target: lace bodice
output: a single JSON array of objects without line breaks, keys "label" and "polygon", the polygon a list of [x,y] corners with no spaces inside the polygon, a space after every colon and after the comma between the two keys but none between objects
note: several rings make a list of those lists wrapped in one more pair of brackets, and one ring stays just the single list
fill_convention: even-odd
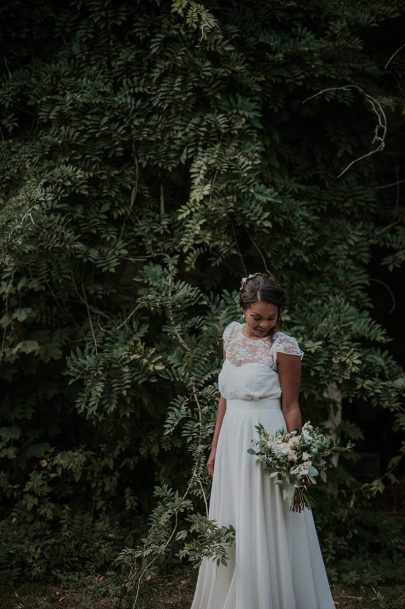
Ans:
[{"label": "lace bodice", "polygon": [[296,339],[282,332],[275,332],[273,343],[269,337],[261,339],[253,339],[245,337],[243,333],[243,325],[237,322],[233,322],[225,328],[223,335],[224,347],[226,355],[226,359],[234,366],[241,366],[250,363],[264,363],[276,371],[276,366],[277,352],[287,353],[302,356],[303,352],[299,347]]},{"label": "lace bodice", "polygon": [[302,357],[303,353],[295,338],[282,332],[274,333],[273,342],[269,336],[262,339],[254,339],[246,337],[243,333],[243,324],[233,322],[225,328],[223,335],[225,358],[218,380],[220,393],[226,399],[259,399],[265,397],[278,398],[281,394],[281,389],[277,372],[277,353],[281,352]]}]

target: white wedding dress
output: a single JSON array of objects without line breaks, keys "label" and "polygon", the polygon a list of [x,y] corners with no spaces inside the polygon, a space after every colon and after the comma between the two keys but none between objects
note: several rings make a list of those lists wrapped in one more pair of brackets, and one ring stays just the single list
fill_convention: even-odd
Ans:
[{"label": "white wedding dress", "polygon": [[209,508],[209,518],[216,521],[219,526],[233,525],[235,529],[235,545],[230,549],[228,564],[218,566],[214,560],[204,558],[200,567],[194,598],[191,609],[335,609],[314,524],[312,512],[306,509],[300,513],[289,511],[289,501],[283,500],[280,487],[274,484],[255,457],[247,452],[257,434],[256,425],[260,423],[271,432],[286,427],[280,404],[281,389],[277,372],[277,353],[281,352],[302,357],[302,353],[295,338],[277,331],[271,344],[270,338],[256,339],[244,337],[242,324],[233,322],[226,327],[223,337],[226,358],[219,376],[219,391],[228,402],[218,441]]}]

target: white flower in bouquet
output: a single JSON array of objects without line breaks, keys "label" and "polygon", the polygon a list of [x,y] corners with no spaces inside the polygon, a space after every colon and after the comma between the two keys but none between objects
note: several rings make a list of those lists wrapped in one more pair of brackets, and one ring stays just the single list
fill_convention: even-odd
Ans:
[{"label": "white flower in bouquet", "polygon": [[288,445],[292,448],[298,447],[300,440],[298,435],[294,435],[290,437],[288,441]]},{"label": "white flower in bouquet", "polygon": [[297,460],[297,454],[293,451],[291,449],[288,453],[288,460],[294,462],[298,461]]},{"label": "white flower in bouquet", "polygon": [[289,452],[289,448],[287,443],[284,442],[277,445],[277,450],[280,454],[284,455],[287,455]]}]

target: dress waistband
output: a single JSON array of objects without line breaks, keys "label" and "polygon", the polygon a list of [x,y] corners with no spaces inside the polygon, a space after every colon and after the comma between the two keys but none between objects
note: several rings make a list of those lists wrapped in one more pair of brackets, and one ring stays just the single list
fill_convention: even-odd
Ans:
[{"label": "dress waistband", "polygon": [[270,409],[281,410],[281,402],[280,398],[270,398],[264,397],[264,398],[248,400],[236,399],[227,399],[226,403],[228,408],[232,410],[264,410]]}]

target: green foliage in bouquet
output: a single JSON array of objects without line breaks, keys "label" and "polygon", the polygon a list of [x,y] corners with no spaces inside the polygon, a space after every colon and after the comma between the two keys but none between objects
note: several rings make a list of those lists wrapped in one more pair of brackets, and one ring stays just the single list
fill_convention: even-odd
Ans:
[{"label": "green foliage in bouquet", "polygon": [[[216,376],[220,365],[219,337],[226,323],[238,316],[236,291],[242,275],[269,269],[281,279],[290,297],[283,324],[305,349],[302,401],[303,416],[319,424],[327,420],[333,432],[350,438],[362,432],[340,416],[342,399],[348,405],[362,400],[391,418],[394,433],[405,427],[403,404],[404,374],[389,352],[389,335],[376,323],[368,290],[377,264],[399,269],[404,259],[404,209],[397,191],[403,154],[403,67],[401,56],[403,7],[401,2],[269,1],[228,2],[71,0],[61,3],[14,0],[1,6],[0,154],[0,292],[1,306],[0,515],[1,519],[0,568],[8,578],[56,576],[64,567],[78,568],[84,555],[102,569],[119,548],[129,587],[167,556],[180,556],[202,542],[202,523],[186,519],[206,509],[209,485],[205,465],[217,400]],[[351,544],[338,527],[347,528],[365,492],[378,492],[395,477],[394,467],[364,488],[348,471],[342,459],[319,503],[318,518],[328,560],[353,556],[368,535],[364,529]],[[346,510],[340,522],[331,524],[330,507],[339,495]],[[232,533],[223,531],[224,548]],[[391,561],[395,544],[386,553]]]}]

